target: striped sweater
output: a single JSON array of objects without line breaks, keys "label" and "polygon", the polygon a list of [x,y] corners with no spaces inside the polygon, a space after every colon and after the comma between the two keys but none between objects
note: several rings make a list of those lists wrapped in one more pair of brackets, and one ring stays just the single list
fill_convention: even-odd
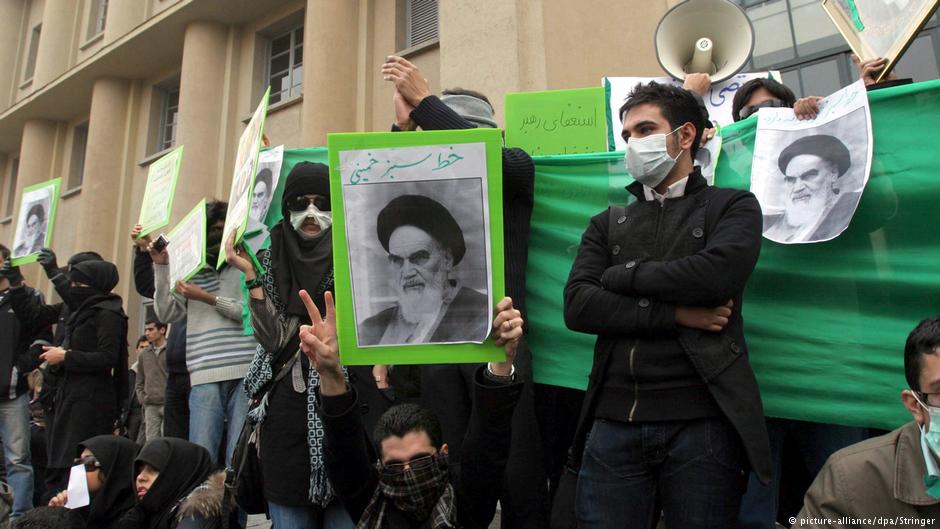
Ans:
[{"label": "striped sweater", "polygon": [[168,266],[154,263],[155,284],[154,305],[157,318],[164,322],[175,322],[187,316],[186,361],[192,386],[243,378],[254,355],[257,344],[252,336],[245,336],[242,324],[241,274],[238,270],[227,266],[219,273],[207,266],[191,279],[191,283],[218,297],[215,306],[187,299],[170,291]]}]

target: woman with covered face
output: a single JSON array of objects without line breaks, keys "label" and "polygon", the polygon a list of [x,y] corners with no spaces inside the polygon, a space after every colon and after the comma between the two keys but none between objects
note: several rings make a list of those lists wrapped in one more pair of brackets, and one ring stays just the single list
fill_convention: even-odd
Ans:
[{"label": "woman with covered face", "polygon": [[[255,337],[260,345],[245,380],[245,385],[254,406],[248,418],[259,428],[259,458],[263,469],[264,493],[274,526],[284,528],[353,527],[342,505],[335,500],[332,486],[326,476],[322,460],[322,425],[314,404],[319,380],[307,357],[299,352],[298,329],[309,323],[308,313],[297,292],[307,289],[320,307],[324,307],[324,294],[333,289],[331,212],[328,167],[322,164],[302,162],[294,166],[287,178],[281,204],[282,221],[271,229],[271,247],[256,255],[266,273],[260,274],[247,257],[244,249],[235,249],[229,240],[225,247],[228,264],[243,271],[250,295],[249,306]],[[370,367],[363,373],[349,376],[372,383]]]},{"label": "woman with covered face", "polygon": [[[82,509],[85,518],[88,529],[118,529],[125,526],[122,521],[126,514],[133,509],[136,504],[134,482],[134,462],[139,449],[138,445],[126,438],[112,435],[100,435],[87,440],[80,444],[78,448],[79,457],[74,462],[84,466],[88,492],[92,500],[87,509]],[[65,506],[68,500],[68,491],[62,491],[49,502],[49,506]]]},{"label": "woman with covered face", "polygon": [[128,391],[127,317],[123,310],[123,299],[112,291],[119,279],[116,265],[105,261],[84,261],[73,266],[70,275],[70,299],[76,308],[67,321],[66,338],[60,346],[46,346],[40,357],[60,377],[55,397],[55,420],[52,424],[48,450],[48,466],[54,468],[72,467],[75,447],[87,439],[100,435],[110,434],[120,413],[120,405]]}]

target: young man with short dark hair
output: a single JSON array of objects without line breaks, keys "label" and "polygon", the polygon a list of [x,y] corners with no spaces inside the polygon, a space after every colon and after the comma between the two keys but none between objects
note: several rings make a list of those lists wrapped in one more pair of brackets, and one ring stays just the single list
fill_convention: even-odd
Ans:
[{"label": "young man with short dark hair", "polygon": [[770,477],[769,450],[758,386],[748,361],[741,314],[743,288],[757,261],[761,242],[761,212],[757,200],[750,192],[709,187],[693,161],[705,122],[693,94],[680,88],[652,83],[635,87],[621,109],[627,167],[635,181],[627,187],[637,200],[626,207],[614,206],[592,218],[584,234],[565,289],[565,321],[572,330],[598,335],[592,372],[573,454],[581,459],[576,504],[579,528],[648,527],[663,507],[667,529],[686,527],[725,529],[735,525],[749,465],[765,482]]},{"label": "young man with short dark hair", "polygon": [[135,383],[135,392],[143,410],[144,432],[144,441],[163,436],[163,412],[167,380],[167,370],[165,350],[166,344],[167,325],[152,318],[147,320],[144,330],[144,334],[150,345],[140,353],[137,360],[137,371]]}]

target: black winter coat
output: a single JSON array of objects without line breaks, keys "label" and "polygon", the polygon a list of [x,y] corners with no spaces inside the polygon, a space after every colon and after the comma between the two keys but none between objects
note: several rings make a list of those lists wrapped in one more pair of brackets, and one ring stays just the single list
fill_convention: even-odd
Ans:
[{"label": "black winter coat", "polygon": [[[627,189],[639,199],[611,221],[610,209],[594,217],[584,235],[565,290],[565,322],[573,330],[597,335],[593,366],[570,465],[579,466],[585,438],[593,422],[595,407],[615,351],[626,351],[634,341],[651,351],[657,346],[651,337],[673,336],[707,386],[722,413],[734,426],[742,440],[754,472],[765,484],[771,477],[771,466],[769,444],[757,382],[749,364],[741,313],[744,286],[758,259],[762,227],[760,207],[755,197],[747,191],[709,187],[697,169],[690,174],[684,198],[671,200],[695,200],[694,222],[683,223],[689,233],[647,233],[641,229],[630,231],[628,242],[613,246],[609,239],[611,222],[624,223],[637,218],[645,201],[642,184],[633,183]],[[679,326],[674,318],[676,304],[711,307],[722,305],[730,299],[734,300],[734,311],[722,332],[710,332]],[[674,243],[680,238],[694,238],[702,248],[690,255],[670,260],[652,258],[660,248]],[[653,225],[658,223],[636,222],[641,226]]]},{"label": "black winter coat", "polygon": [[121,399],[119,388],[126,387],[127,380],[116,380],[117,376],[127,377],[127,373],[119,374],[122,357],[126,365],[127,349],[126,345],[127,319],[121,307],[121,298],[113,294],[108,300],[90,307],[84,307],[79,310],[92,312],[86,315],[79,313],[74,316],[83,320],[73,328],[64,346],[67,352],[64,362],[59,365],[60,380],[55,399],[55,419],[50,437],[48,467],[63,468],[72,466],[76,448],[81,442],[94,436],[112,433],[114,422],[119,419]]}]

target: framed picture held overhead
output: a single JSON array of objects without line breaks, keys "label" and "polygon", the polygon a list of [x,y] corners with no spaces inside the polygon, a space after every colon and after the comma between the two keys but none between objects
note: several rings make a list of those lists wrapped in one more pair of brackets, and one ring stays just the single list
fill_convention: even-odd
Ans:
[{"label": "framed picture held overhead", "polygon": [[888,61],[885,67],[880,73],[876,81],[884,80],[940,5],[940,0],[823,0],[822,6],[852,50],[863,62],[883,58]]}]

